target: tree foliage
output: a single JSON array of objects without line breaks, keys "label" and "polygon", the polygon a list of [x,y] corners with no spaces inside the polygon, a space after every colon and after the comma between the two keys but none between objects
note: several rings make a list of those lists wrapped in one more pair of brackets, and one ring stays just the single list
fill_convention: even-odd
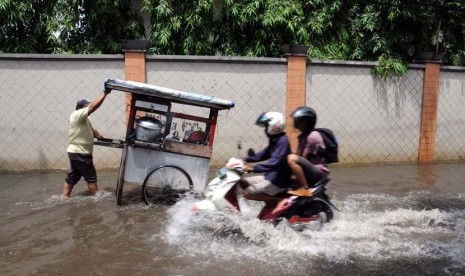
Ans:
[{"label": "tree foliage", "polygon": [[149,1],[145,0],[143,9],[151,15],[151,48],[149,52],[159,54],[200,55],[214,53],[215,43],[216,39],[213,31],[215,24],[213,13],[213,1],[209,0],[188,1],[182,0],[171,0]]},{"label": "tree foliage", "polygon": [[414,59],[416,54],[425,51],[438,51],[447,53],[444,62],[448,64],[463,65],[465,44],[465,1],[432,0],[428,1],[412,0],[373,0],[369,1],[357,0],[242,0],[209,0],[187,1],[165,0],[144,0],[144,7],[151,14],[152,30],[150,40],[150,53],[190,54],[201,55],[269,56],[274,57],[281,55],[280,46],[284,44],[302,44],[311,46],[308,53],[310,58],[325,59],[380,61],[387,62],[396,68],[405,67],[405,62]]},{"label": "tree foliage", "polygon": [[56,19],[54,23],[59,35],[59,39],[63,45],[63,50],[67,52],[78,53],[121,53],[121,41],[124,39],[131,39],[139,37],[144,34],[144,30],[141,20],[140,12],[133,10],[130,0],[58,0],[54,12]]},{"label": "tree foliage", "polygon": [[424,51],[445,52],[444,64],[465,65],[465,1],[459,0],[247,0],[139,0],[141,7],[136,9],[131,0],[0,0],[0,52],[55,53],[59,52],[82,53],[120,53],[122,39],[143,38],[145,33],[140,12],[146,13],[150,20],[149,30],[150,54],[252,56],[281,57],[280,46],[284,44],[301,44],[309,46],[308,57],[317,59],[380,61],[388,68],[397,68],[400,73],[405,63],[414,59],[416,54]]},{"label": "tree foliage", "polygon": [[23,0],[19,1],[11,0],[0,0],[0,52],[27,53],[121,53],[121,40],[140,37],[145,33],[141,21],[140,12],[132,9],[131,0]]},{"label": "tree foliage", "polygon": [[56,1],[44,1],[26,0],[22,1],[2,0],[0,2],[0,52],[49,53],[53,52],[56,45],[55,37],[53,34],[53,29],[50,27],[53,20],[52,14]]}]

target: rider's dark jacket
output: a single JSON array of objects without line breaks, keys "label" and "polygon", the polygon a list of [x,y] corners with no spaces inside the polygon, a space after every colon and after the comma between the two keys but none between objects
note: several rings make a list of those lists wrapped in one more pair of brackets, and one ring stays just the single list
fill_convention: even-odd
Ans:
[{"label": "rider's dark jacket", "polygon": [[277,186],[284,188],[291,188],[291,175],[292,173],[287,161],[287,157],[291,152],[289,140],[285,133],[281,133],[269,137],[269,143],[267,147],[253,156],[250,156],[245,159],[246,162],[256,162],[265,161],[258,164],[254,167],[254,173],[265,173],[265,178]]}]

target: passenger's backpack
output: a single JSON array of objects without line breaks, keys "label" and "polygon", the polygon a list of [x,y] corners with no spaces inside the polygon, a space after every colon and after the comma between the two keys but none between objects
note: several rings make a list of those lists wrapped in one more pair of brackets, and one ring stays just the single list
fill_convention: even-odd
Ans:
[{"label": "passenger's backpack", "polygon": [[322,155],[325,159],[326,163],[335,163],[339,161],[338,158],[338,142],[332,130],[325,128],[316,128],[315,130],[319,132],[321,135],[324,141],[326,149],[322,154]]}]

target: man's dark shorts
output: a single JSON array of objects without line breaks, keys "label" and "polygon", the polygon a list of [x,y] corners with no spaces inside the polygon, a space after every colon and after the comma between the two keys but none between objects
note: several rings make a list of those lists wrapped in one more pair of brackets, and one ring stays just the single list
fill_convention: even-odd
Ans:
[{"label": "man's dark shorts", "polygon": [[87,183],[97,183],[97,178],[96,171],[93,163],[93,159],[92,155],[87,155],[76,153],[67,153],[70,160],[70,170],[65,180],[66,183],[74,185],[79,181],[82,175]]}]

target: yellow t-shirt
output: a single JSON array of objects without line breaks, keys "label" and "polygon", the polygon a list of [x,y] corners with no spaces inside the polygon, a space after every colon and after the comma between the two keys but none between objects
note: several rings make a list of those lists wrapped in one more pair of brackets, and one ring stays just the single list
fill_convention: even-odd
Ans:
[{"label": "yellow t-shirt", "polygon": [[94,141],[93,128],[90,121],[88,117],[88,107],[80,109],[73,112],[70,117],[69,136],[69,144],[66,152],[73,153],[88,154],[92,154]]}]

